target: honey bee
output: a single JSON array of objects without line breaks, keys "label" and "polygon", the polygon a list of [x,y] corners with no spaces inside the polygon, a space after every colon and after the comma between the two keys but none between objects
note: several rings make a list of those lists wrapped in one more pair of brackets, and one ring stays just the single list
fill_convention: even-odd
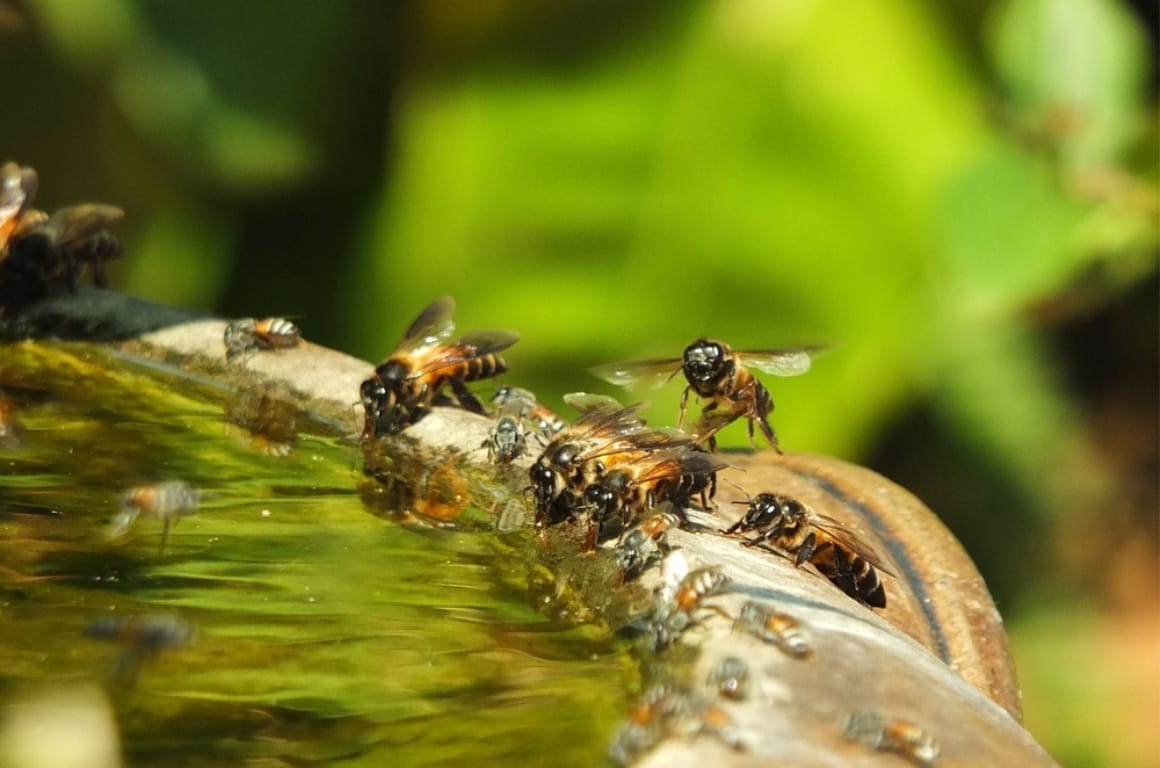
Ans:
[{"label": "honey bee", "polygon": [[588,550],[600,542],[605,523],[616,518],[622,530],[631,519],[639,517],[662,501],[672,502],[674,509],[681,510],[690,505],[694,496],[700,493],[703,509],[707,507],[716,489],[716,472],[726,465],[709,454],[691,449],[657,449],[618,465],[586,488],[584,496],[589,515]]},{"label": "honey bee", "polygon": [[487,448],[489,460],[503,465],[510,464],[525,452],[527,432],[517,418],[503,414],[497,419],[496,423],[489,431],[488,438],[480,445]]},{"label": "honey bee", "polygon": [[618,765],[628,765],[652,748],[668,733],[673,731],[677,721],[687,720],[695,716],[699,706],[692,692],[672,686],[661,684],[649,688],[632,708],[628,718],[614,736],[608,752],[610,758]]},{"label": "honey bee", "polygon": [[843,731],[847,738],[875,750],[892,752],[900,755],[917,765],[925,767],[934,766],[940,754],[940,749],[936,741],[923,729],[913,722],[902,719],[889,719],[872,712],[856,712],[849,715],[843,723]]},{"label": "honey bee", "polygon": [[672,550],[662,562],[662,583],[654,593],[652,610],[646,622],[646,634],[653,649],[658,652],[670,646],[687,629],[701,621],[708,611],[726,615],[718,606],[704,606],[704,600],[729,588],[731,580],[717,565],[690,570],[681,550]]},{"label": "honey bee", "polygon": [[622,406],[611,398],[583,393],[571,393],[564,398],[567,403],[581,412],[577,420],[554,437],[530,469],[531,488],[536,502],[536,527],[559,522],[590,506],[583,496],[587,488],[598,482],[614,467],[643,457],[653,451],[691,445],[695,437],[665,429],[648,429],[638,414],[644,403]]},{"label": "honey bee", "polygon": [[507,371],[507,363],[497,354],[517,342],[518,335],[509,331],[492,330],[473,333],[453,342],[445,342],[454,330],[453,315],[456,303],[449,297],[441,297],[425,308],[413,322],[392,354],[376,367],[374,376],[364,381],[360,389],[361,401],[366,412],[364,440],[383,434],[397,434],[423,416],[435,403],[444,401],[443,388],[449,385],[459,406],[476,413],[486,414],[483,404],[466,388],[466,382],[489,378]]},{"label": "honey bee", "polygon": [[503,386],[498,388],[492,399],[492,403],[502,412],[510,413],[520,419],[531,423],[542,435],[553,436],[566,428],[566,422],[552,410],[538,401],[535,395],[527,389],[511,386]]},{"label": "honey bee", "polygon": [[666,535],[668,530],[679,525],[682,519],[674,512],[671,502],[664,502],[657,507],[658,511],[642,520],[622,534],[615,550],[615,561],[621,575],[621,583],[632,581],[639,577],[647,567],[660,558],[669,548]]},{"label": "honey bee", "polygon": [[226,360],[230,361],[240,356],[247,355],[259,350],[267,350],[291,348],[298,344],[301,336],[299,328],[292,322],[283,318],[270,317],[261,319],[246,318],[233,321],[226,325],[223,338],[226,349]]},{"label": "honey bee", "polygon": [[690,391],[708,403],[703,410],[695,429],[699,442],[706,442],[710,450],[716,450],[716,432],[744,415],[747,420],[750,442],[754,443],[754,426],[755,422],[771,446],[780,453],[777,437],[767,418],[775,406],[768,390],[745,366],[752,366],[766,373],[781,376],[796,376],[806,373],[811,368],[811,355],[819,347],[800,347],[775,350],[735,351],[723,342],[701,337],[685,348],[683,358],[639,361],[602,366],[592,370],[596,375],[614,384],[625,386],[644,381],[660,386],[673,378],[677,372],[683,372],[688,384],[681,397],[678,429],[683,425]]},{"label": "honey bee", "polygon": [[159,553],[164,551],[170,527],[181,517],[194,514],[200,502],[200,491],[181,481],[169,481],[153,485],[137,487],[126,491],[121,497],[121,510],[109,528],[108,537],[115,538],[123,535],[138,517],[142,513],[159,518],[164,523]]},{"label": "honey bee", "polygon": [[0,305],[12,312],[46,297],[54,286],[62,284],[75,293],[77,280],[87,266],[92,266],[95,284],[100,288],[108,285],[104,265],[121,254],[120,245],[107,229],[123,217],[123,211],[113,206],[90,204],[71,206],[58,210],[51,216],[30,207],[38,186],[38,177],[33,169],[8,163],[0,167]]},{"label": "honey bee", "polygon": [[790,497],[769,493],[762,493],[748,502],[748,509],[742,519],[725,530],[727,534],[757,530],[758,536],[743,541],[744,546],[764,546],[792,557],[796,567],[808,562],[849,596],[870,607],[886,608],[886,597],[878,572],[889,573],[872,549],[839,523],[818,513],[811,508]]},{"label": "honey bee", "polygon": [[707,683],[723,697],[731,700],[740,701],[748,698],[749,684],[749,668],[745,661],[735,656],[725,656],[713,667],[708,676]]},{"label": "honey bee", "polygon": [[748,601],[742,605],[733,628],[744,631],[766,642],[773,644],[792,657],[801,659],[813,655],[807,631],[797,620],[790,616],[767,607],[757,602]]}]

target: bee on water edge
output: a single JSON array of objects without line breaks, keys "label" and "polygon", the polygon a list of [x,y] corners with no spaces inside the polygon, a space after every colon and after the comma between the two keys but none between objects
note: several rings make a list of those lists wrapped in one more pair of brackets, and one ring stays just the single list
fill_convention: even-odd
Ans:
[{"label": "bee on water edge", "polygon": [[902,719],[890,719],[873,712],[856,712],[849,715],[843,722],[843,732],[849,740],[860,743],[874,750],[891,752],[901,755],[916,765],[928,768],[935,765],[940,754],[938,743],[920,726],[910,721]]},{"label": "bee on water edge", "polygon": [[412,323],[391,355],[376,367],[374,375],[363,382],[360,388],[360,399],[366,414],[363,439],[368,440],[383,434],[397,434],[426,414],[433,405],[449,401],[443,389],[450,386],[456,403],[467,410],[484,415],[487,411],[466,386],[467,382],[490,378],[507,371],[507,363],[497,354],[515,343],[519,337],[512,331],[490,330],[468,334],[453,342],[446,341],[454,331],[453,316],[456,302],[449,297],[442,297],[426,307]]},{"label": "bee on water edge", "polygon": [[780,452],[778,441],[768,419],[774,405],[768,390],[749,370],[747,365],[776,376],[796,376],[806,373],[811,368],[811,355],[821,348],[813,346],[769,350],[735,351],[724,342],[701,337],[685,348],[682,358],[636,361],[601,366],[592,370],[594,374],[616,385],[628,386],[644,381],[658,387],[682,371],[688,384],[681,397],[678,429],[683,425],[690,391],[707,402],[695,427],[698,443],[706,443],[710,451],[715,450],[717,432],[739,418],[746,417],[750,442],[754,443],[754,424],[758,426],[771,447]]},{"label": "bee on water edge", "polygon": [[801,623],[793,617],[753,601],[748,601],[742,605],[733,627],[766,642],[773,644],[791,657],[802,659],[810,657],[813,653],[807,631]]},{"label": "bee on water edge", "polygon": [[292,321],[279,317],[269,317],[261,319],[247,318],[235,320],[226,325],[223,336],[227,361],[232,361],[239,357],[247,356],[261,350],[287,349],[297,346],[301,338],[301,331]]},{"label": "bee on water edge", "polygon": [[871,547],[863,542],[851,531],[838,522],[818,513],[808,506],[790,497],[771,493],[762,493],[746,502],[749,508],[739,521],[725,530],[726,534],[756,532],[757,536],[742,541],[744,546],[759,546],[788,555],[798,567],[807,561],[850,597],[872,608],[886,608],[886,596],[878,571],[891,574]]}]

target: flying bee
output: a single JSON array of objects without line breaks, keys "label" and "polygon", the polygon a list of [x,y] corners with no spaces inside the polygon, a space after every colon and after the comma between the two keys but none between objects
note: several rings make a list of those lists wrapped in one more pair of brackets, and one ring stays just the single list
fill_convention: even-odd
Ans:
[{"label": "flying bee", "polygon": [[622,406],[611,398],[583,393],[572,393],[565,396],[565,402],[582,412],[575,422],[556,435],[546,446],[529,473],[536,504],[536,526],[540,527],[574,517],[575,512],[588,508],[589,504],[584,497],[586,489],[599,481],[616,466],[641,458],[653,451],[692,445],[695,437],[665,429],[648,429],[638,414],[644,403]]},{"label": "flying bee", "polygon": [[886,597],[878,572],[890,573],[873,549],[840,523],[818,513],[808,506],[790,497],[769,493],[762,493],[747,502],[749,507],[743,518],[724,532],[729,533],[756,531],[758,535],[742,542],[746,546],[760,546],[787,554],[798,567],[808,562],[852,598],[870,607],[886,608]]},{"label": "flying bee", "polygon": [[811,356],[819,347],[801,347],[773,350],[735,351],[724,342],[700,337],[685,349],[682,358],[638,361],[608,365],[592,369],[596,375],[614,384],[625,386],[647,381],[658,387],[670,380],[679,372],[683,372],[688,384],[681,397],[678,429],[684,424],[690,390],[707,403],[702,412],[695,429],[699,442],[706,442],[710,450],[716,450],[716,432],[741,417],[747,418],[749,441],[754,443],[754,423],[758,426],[770,445],[780,452],[777,438],[767,418],[775,406],[768,390],[748,369],[747,365],[767,373],[780,376],[796,376],[806,373],[811,368]]},{"label": "flying bee", "polygon": [[566,427],[566,422],[556,413],[538,401],[535,395],[527,389],[511,386],[503,386],[498,388],[491,401],[501,412],[513,413],[523,420],[531,423],[542,435],[549,436],[557,434]]},{"label": "flying bee", "polygon": [[153,485],[137,487],[126,491],[121,497],[121,510],[109,528],[108,537],[115,538],[123,535],[138,517],[142,513],[161,519],[163,524],[160,552],[163,552],[171,524],[175,523],[181,517],[191,515],[196,511],[200,501],[201,492],[182,481],[169,481]]},{"label": "flying bee", "polygon": [[498,354],[516,342],[519,336],[511,331],[489,330],[467,335],[454,342],[445,341],[454,331],[453,315],[456,303],[449,297],[441,297],[425,308],[413,322],[392,354],[376,367],[374,376],[364,381],[360,389],[361,401],[366,412],[364,440],[383,434],[397,434],[423,416],[433,405],[446,399],[443,393],[444,386],[450,386],[456,402],[465,409],[480,414],[487,413],[482,404],[466,387],[467,382],[493,377],[506,371],[508,365]]},{"label": "flying bee", "polygon": [[646,568],[669,551],[666,534],[668,530],[679,525],[682,519],[674,512],[670,501],[658,505],[659,511],[645,518],[622,534],[615,548],[615,561],[621,575],[621,583],[632,581],[639,577]]},{"label": "flying bee", "polygon": [[299,343],[301,335],[299,328],[287,319],[274,317],[260,319],[246,318],[232,321],[225,327],[223,339],[226,350],[226,360],[230,361],[240,356],[247,355],[259,350],[285,349],[294,347]]},{"label": "flying bee", "polygon": [[716,472],[727,465],[707,453],[685,447],[680,449],[657,449],[618,465],[586,488],[584,497],[589,513],[588,550],[600,542],[605,523],[616,518],[622,530],[631,520],[639,517],[662,501],[672,502],[674,509],[681,510],[690,505],[694,496],[700,494],[703,509],[707,507],[716,489]]},{"label": "flying bee", "polygon": [[795,658],[807,658],[813,654],[807,631],[797,620],[790,616],[753,601],[748,601],[742,605],[734,624],[735,628],[776,646],[789,655]]},{"label": "flying bee", "polygon": [[902,719],[888,719],[876,713],[870,712],[856,712],[849,715],[843,722],[843,732],[847,738],[875,750],[893,752],[906,758],[914,764],[925,767],[934,766],[941,752],[938,743],[923,729],[913,722]]}]

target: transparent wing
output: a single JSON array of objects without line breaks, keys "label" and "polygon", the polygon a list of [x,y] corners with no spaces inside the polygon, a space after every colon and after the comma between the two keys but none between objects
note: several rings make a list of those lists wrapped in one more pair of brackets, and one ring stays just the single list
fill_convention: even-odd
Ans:
[{"label": "transparent wing", "polygon": [[454,332],[455,328],[453,317],[456,305],[453,298],[446,296],[437,299],[422,310],[406,331],[395,352],[410,351],[430,347],[450,337]]},{"label": "transparent wing", "polygon": [[497,353],[513,345],[519,338],[518,333],[502,330],[490,330],[471,334],[457,341],[435,349],[409,374],[408,378],[414,379],[442,368],[455,365],[484,356]]},{"label": "transparent wing", "polygon": [[629,386],[644,385],[652,387],[659,387],[670,381],[682,368],[682,358],[669,358],[615,363],[591,368],[590,372],[596,376],[618,386]]},{"label": "transparent wing", "polygon": [[814,513],[811,523],[825,534],[849,550],[854,552],[881,572],[894,576],[893,571],[883,564],[881,555],[852,531],[837,521],[823,515]]},{"label": "transparent wing", "polygon": [[786,377],[801,375],[810,370],[813,356],[824,347],[818,346],[805,346],[801,347],[767,350],[754,350],[735,353],[744,365],[752,367],[769,374]]},{"label": "transparent wing", "polygon": [[65,246],[104,230],[122,219],[124,215],[123,210],[114,206],[95,204],[83,204],[64,208],[54,213],[42,227],[58,246]]}]

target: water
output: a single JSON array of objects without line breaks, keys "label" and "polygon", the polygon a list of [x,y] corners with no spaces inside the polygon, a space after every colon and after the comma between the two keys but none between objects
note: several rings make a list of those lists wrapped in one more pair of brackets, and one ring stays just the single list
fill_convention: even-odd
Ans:
[{"label": "water", "polygon": [[[602,763],[609,738],[628,707],[635,673],[627,654],[605,629],[548,618],[528,592],[536,566],[528,532],[498,533],[487,509],[468,508],[452,528],[424,525],[363,504],[369,489],[348,439],[298,413],[294,429],[260,440],[224,419],[237,420],[238,400],[205,384],[179,380],[81,347],[16,344],[0,349],[0,390],[24,428],[19,440],[0,441],[0,711],[10,721],[45,692],[97,689],[113,717],[124,766],[463,765],[590,765]],[[109,535],[126,488],[179,478],[203,491],[198,512],[173,521],[162,551],[162,520],[143,514],[118,538]],[[93,621],[159,615],[197,628],[193,640],[151,653],[139,643],[87,636]]]}]

